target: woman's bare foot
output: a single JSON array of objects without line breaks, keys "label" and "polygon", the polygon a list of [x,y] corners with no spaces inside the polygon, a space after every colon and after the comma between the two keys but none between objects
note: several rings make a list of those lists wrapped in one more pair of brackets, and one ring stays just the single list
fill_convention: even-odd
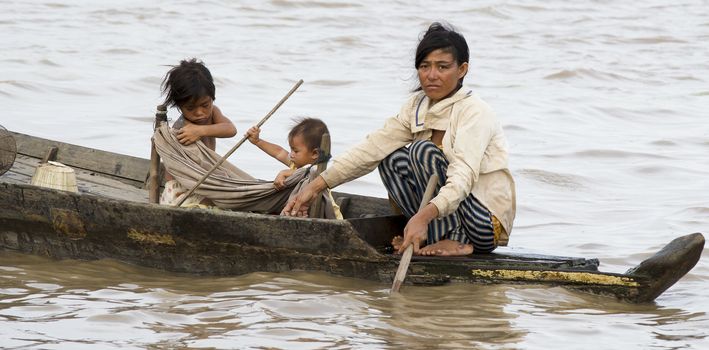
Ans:
[{"label": "woman's bare foot", "polygon": [[396,252],[400,249],[400,248],[403,242],[403,237],[401,236],[395,236],[392,240],[391,244],[392,244],[395,253]]},{"label": "woman's bare foot", "polygon": [[459,242],[453,240],[445,239],[424,247],[419,250],[419,255],[434,256],[459,256],[472,254],[474,250],[472,244],[463,244]]}]

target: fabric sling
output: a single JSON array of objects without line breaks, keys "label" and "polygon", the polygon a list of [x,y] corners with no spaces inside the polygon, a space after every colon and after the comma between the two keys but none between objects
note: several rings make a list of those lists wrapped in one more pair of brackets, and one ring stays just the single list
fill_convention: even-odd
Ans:
[{"label": "fabric sling", "polygon": [[[315,171],[316,167],[310,166],[297,169],[294,174],[286,179],[285,188],[279,191],[275,188],[272,181],[260,180],[255,178],[227,161],[225,161],[194,192],[209,199],[218,207],[224,209],[265,213],[280,213],[286,203],[300,191],[307,184],[316,177]],[[191,188],[222,158],[200,141],[189,145],[183,145],[179,143],[175,134],[176,130],[165,124],[154,131],[153,139],[156,149],[164,163],[166,170],[181,184],[187,188]],[[333,219],[335,218],[331,197],[326,189],[321,195],[324,202],[323,209],[314,217]]]}]

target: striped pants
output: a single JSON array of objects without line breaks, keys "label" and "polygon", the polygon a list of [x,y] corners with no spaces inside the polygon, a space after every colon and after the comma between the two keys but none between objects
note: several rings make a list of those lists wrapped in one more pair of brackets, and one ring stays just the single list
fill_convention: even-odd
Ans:
[{"label": "striped pants", "polygon": [[[418,210],[428,180],[433,174],[437,174],[439,178],[437,190],[445,184],[448,162],[443,153],[435,144],[429,141],[415,141],[407,148],[398,149],[383,160],[378,167],[382,180],[389,194],[407,218],[412,217]],[[431,244],[444,239],[454,240],[466,244],[472,244],[475,252],[482,253],[490,252],[495,249],[492,216],[488,209],[479,202],[471,193],[467,198],[460,203],[458,209],[453,213],[443,218],[433,220],[429,225],[428,230],[427,244]]]}]

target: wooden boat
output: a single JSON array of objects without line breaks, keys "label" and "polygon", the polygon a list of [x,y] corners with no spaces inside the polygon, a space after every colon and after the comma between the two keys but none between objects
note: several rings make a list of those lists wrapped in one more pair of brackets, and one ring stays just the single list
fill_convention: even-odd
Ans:
[{"label": "wooden boat", "polygon": [[[261,214],[215,210],[174,208],[148,203],[148,195],[144,185],[149,167],[147,160],[14,133],[18,154],[13,167],[0,178],[0,249],[36,254],[59,259],[94,259],[111,258],[133,264],[179,272],[215,275],[236,275],[259,271],[277,272],[297,270],[323,271],[338,275],[391,283],[398,266],[399,256],[386,253],[386,246],[393,236],[401,232],[406,220],[391,213],[387,200],[341,193],[334,194],[347,220],[302,219]],[[698,262],[704,245],[704,237],[700,232],[675,239],[653,256],[623,274],[599,272],[597,259],[528,254],[504,247],[491,254],[475,254],[465,257],[413,257],[406,283],[424,284],[465,283],[529,283],[555,285],[614,297],[631,302],[650,302],[676,282]],[[79,194],[28,185],[36,167],[51,147],[57,147],[56,160],[73,168],[76,172]]]}]

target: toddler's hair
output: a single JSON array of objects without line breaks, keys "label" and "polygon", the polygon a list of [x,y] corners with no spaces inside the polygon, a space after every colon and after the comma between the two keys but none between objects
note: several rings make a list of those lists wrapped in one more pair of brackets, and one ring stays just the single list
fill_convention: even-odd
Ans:
[{"label": "toddler's hair", "polygon": [[202,62],[193,58],[188,60],[182,60],[179,65],[173,67],[168,71],[163,80],[161,86],[162,92],[165,96],[165,103],[168,107],[175,106],[179,107],[208,95],[213,100],[215,100],[215,87],[211,73]]},{"label": "toddler's hair", "polygon": [[324,133],[329,133],[327,126],[322,120],[315,118],[305,118],[295,119],[296,123],[289,133],[287,138],[290,140],[294,137],[299,135],[303,137],[304,142],[308,149],[312,150],[320,148],[321,140]]}]

